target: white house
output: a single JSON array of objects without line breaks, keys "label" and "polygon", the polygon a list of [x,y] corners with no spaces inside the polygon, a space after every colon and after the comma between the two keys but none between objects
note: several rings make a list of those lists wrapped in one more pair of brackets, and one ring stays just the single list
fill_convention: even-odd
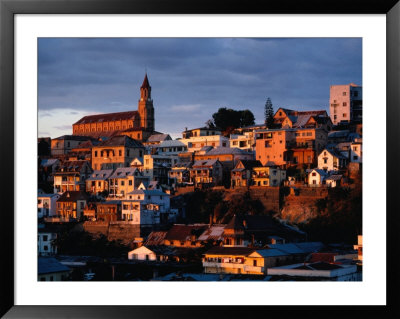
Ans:
[{"label": "white house", "polygon": [[57,254],[57,248],[55,244],[54,245],[54,241],[57,237],[56,233],[44,228],[43,229],[39,228],[38,231],[38,255],[41,256],[45,256]]},{"label": "white house", "polygon": [[122,201],[122,219],[124,220],[131,221],[142,226],[160,224],[163,220],[161,215],[164,214],[165,218],[168,219],[168,213],[170,210],[170,199],[169,195],[159,190],[149,190],[137,189],[127,194],[127,200]]},{"label": "white house", "polygon": [[340,169],[345,167],[347,164],[347,157],[346,157],[339,152],[333,149],[324,149],[318,156],[318,168],[323,170],[326,171],[336,171]]},{"label": "white house", "polygon": [[135,249],[129,252],[128,253],[128,259],[131,260],[151,261],[155,261],[157,260],[156,253],[144,246],[142,246],[140,247]]},{"label": "white house", "polygon": [[329,175],[324,170],[320,169],[313,169],[309,172],[308,177],[308,185],[313,186],[319,186],[323,184],[325,184],[325,178]]},{"label": "white house", "polygon": [[54,194],[39,194],[38,197],[38,218],[40,218],[54,216],[57,214],[56,211],[56,203],[58,199],[59,199],[61,195],[56,193]]},{"label": "white house", "polygon": [[340,186],[342,179],[342,175],[331,175],[325,179],[326,184],[330,187],[335,187]]},{"label": "white house", "polygon": [[168,141],[164,141],[158,145],[155,146],[158,155],[177,155],[180,153],[185,152],[187,151],[187,147],[185,144],[178,140],[166,140]]},{"label": "white house", "polygon": [[179,140],[187,146],[189,152],[198,151],[204,147],[207,146],[211,146],[215,148],[218,147],[229,147],[230,143],[228,138],[221,135],[210,135],[208,136],[199,136],[195,137],[185,138]]}]

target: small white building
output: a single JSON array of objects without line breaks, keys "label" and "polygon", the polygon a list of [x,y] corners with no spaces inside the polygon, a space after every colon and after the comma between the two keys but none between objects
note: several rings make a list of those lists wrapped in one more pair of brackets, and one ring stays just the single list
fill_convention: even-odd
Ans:
[{"label": "small white building", "polygon": [[312,169],[309,173],[307,178],[309,187],[310,186],[319,186],[323,184],[325,184],[325,180],[328,176],[328,173],[321,169]]},{"label": "small white building", "polygon": [[342,179],[343,179],[342,175],[331,175],[325,179],[326,185],[328,185],[330,187],[335,187],[340,186]]},{"label": "small white building", "polygon": [[347,164],[348,159],[338,151],[337,151],[333,149],[324,149],[318,156],[318,168],[323,170],[326,171],[336,171],[345,167]]},{"label": "small white building", "polygon": [[142,246],[140,247],[135,249],[129,252],[128,253],[128,259],[131,260],[150,261],[156,261],[157,259],[156,253],[144,246]]},{"label": "small white building", "polygon": [[56,210],[56,203],[58,199],[59,199],[61,195],[56,193],[54,194],[39,194],[38,197],[38,218],[49,217],[57,215]]}]

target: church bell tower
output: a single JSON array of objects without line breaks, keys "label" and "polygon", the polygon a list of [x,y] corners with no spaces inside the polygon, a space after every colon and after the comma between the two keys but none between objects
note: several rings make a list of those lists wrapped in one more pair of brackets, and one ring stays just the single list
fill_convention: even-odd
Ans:
[{"label": "church bell tower", "polygon": [[147,73],[146,74],[140,89],[140,99],[138,103],[138,110],[140,118],[140,127],[144,128],[148,131],[154,131],[155,127],[154,122],[154,111],[153,102],[151,98],[151,87],[148,80]]}]

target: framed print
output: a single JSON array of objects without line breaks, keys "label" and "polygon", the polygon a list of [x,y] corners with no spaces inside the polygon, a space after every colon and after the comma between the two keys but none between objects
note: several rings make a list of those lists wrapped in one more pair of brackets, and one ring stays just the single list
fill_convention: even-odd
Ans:
[{"label": "framed print", "polygon": [[322,4],[288,0],[281,3],[235,5],[146,1],[1,1],[1,149],[7,151],[2,158],[3,168],[1,192],[4,203],[1,238],[4,243],[1,283],[1,313],[5,318],[74,317],[245,316],[254,311],[305,317],[312,310],[346,317],[369,313],[389,318],[399,314],[395,290],[398,279],[394,272],[398,220],[395,203],[398,151],[400,4],[395,1],[329,1]]}]

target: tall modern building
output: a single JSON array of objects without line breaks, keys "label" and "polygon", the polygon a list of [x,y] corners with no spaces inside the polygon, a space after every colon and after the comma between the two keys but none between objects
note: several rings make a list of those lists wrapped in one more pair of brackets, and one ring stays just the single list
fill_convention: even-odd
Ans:
[{"label": "tall modern building", "polygon": [[362,86],[359,86],[353,83],[346,85],[334,85],[330,86],[330,116],[333,124],[336,125],[342,123],[361,123],[362,119]]}]

